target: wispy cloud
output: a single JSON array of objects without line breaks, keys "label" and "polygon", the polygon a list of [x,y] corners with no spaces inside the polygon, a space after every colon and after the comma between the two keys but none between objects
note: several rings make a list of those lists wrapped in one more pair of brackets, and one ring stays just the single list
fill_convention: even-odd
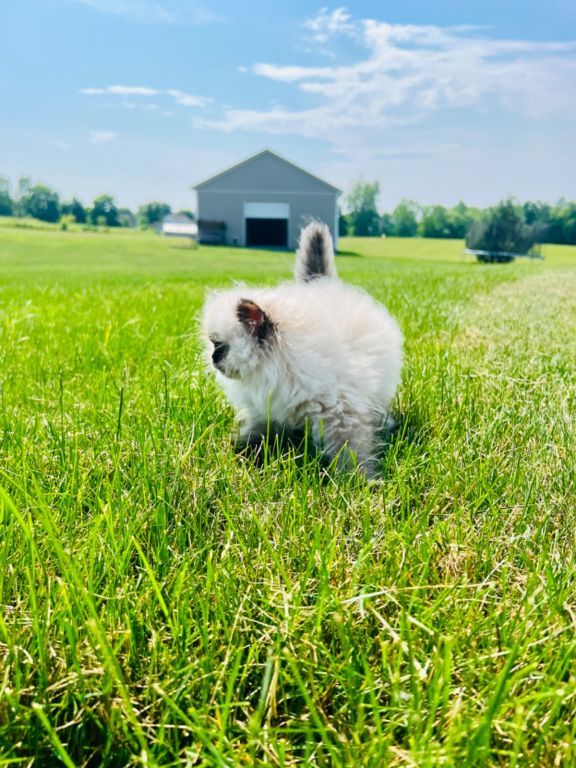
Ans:
[{"label": "wispy cloud", "polygon": [[345,8],[339,8],[331,12],[326,8],[322,8],[316,17],[306,20],[303,25],[305,29],[310,30],[309,41],[319,43],[324,43],[337,34],[355,34],[356,25],[353,21],[351,16]]},{"label": "wispy cloud", "polygon": [[376,129],[421,121],[435,111],[468,109],[480,113],[494,104],[526,118],[538,118],[565,114],[567,107],[566,95],[576,90],[576,42],[540,42],[500,39],[488,36],[486,29],[393,24],[373,19],[354,19],[343,7],[331,12],[325,9],[305,23],[307,39],[322,47],[343,39],[356,50],[356,61],[342,66],[303,66],[299,64],[278,65],[266,62],[253,64],[251,73],[292,89],[288,96],[292,100],[294,87],[304,95],[310,106],[298,109],[280,106],[270,110],[223,109],[216,119],[197,118],[193,123],[196,127],[233,131],[238,129],[332,139],[343,130]]},{"label": "wispy cloud", "polygon": [[221,21],[223,19],[201,3],[194,0],[71,0],[102,12],[121,17],[130,22],[142,24],[203,24]]},{"label": "wispy cloud", "polygon": [[[84,95],[93,96],[112,95],[110,96],[155,97],[168,97],[178,104],[183,106],[194,107],[205,107],[211,102],[211,98],[194,95],[177,89],[157,89],[141,86],[114,85],[103,87],[91,87],[80,89],[80,93]],[[121,107],[128,109],[134,109],[140,106],[137,102],[132,102],[123,100],[116,103]],[[145,105],[144,109],[158,109],[158,105]]]},{"label": "wispy cloud", "polygon": [[152,112],[160,110],[159,104],[148,102],[132,102],[124,100],[120,102],[106,102],[102,105],[114,110],[119,106],[124,109],[129,110],[138,110],[148,112]]},{"label": "wispy cloud", "polygon": [[153,96],[158,94],[158,90],[137,86],[129,86],[116,85],[103,88],[89,88],[81,89],[80,93],[87,95],[109,95],[138,96]]},{"label": "wispy cloud", "polygon": [[89,136],[91,142],[96,144],[109,142],[115,140],[119,136],[118,132],[113,131],[97,130],[91,130]]},{"label": "wispy cloud", "polygon": [[203,107],[207,105],[211,100],[205,97],[200,97],[174,89],[170,89],[165,92],[174,99],[176,103],[184,106]]}]

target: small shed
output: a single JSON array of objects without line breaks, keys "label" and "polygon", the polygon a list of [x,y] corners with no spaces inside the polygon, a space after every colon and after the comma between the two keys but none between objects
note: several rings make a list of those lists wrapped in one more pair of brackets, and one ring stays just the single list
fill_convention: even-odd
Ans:
[{"label": "small shed", "polygon": [[163,235],[190,238],[196,240],[198,237],[198,224],[187,216],[179,214],[169,214],[162,219],[161,231]]},{"label": "small shed", "polygon": [[328,226],[336,243],[338,228],[338,216],[337,201],[342,190],[268,149],[265,149],[195,185],[200,240],[202,241],[204,228],[208,233],[217,224],[221,225],[224,242],[238,246],[296,248],[301,229],[312,220],[320,220]]}]

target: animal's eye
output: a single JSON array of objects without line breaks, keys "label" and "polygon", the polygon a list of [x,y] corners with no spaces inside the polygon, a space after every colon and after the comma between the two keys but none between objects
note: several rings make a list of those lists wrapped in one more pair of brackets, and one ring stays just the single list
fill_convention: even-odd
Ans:
[{"label": "animal's eye", "polygon": [[227,343],[213,340],[212,342],[214,346],[212,353],[212,362],[216,365],[225,358],[229,350],[229,346]]}]

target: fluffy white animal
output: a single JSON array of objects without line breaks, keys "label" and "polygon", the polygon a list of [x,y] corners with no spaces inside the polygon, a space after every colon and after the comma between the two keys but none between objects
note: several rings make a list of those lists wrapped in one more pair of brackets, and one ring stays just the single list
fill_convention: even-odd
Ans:
[{"label": "fluffy white animal", "polygon": [[331,234],[325,225],[315,222],[303,229],[297,254],[294,283],[284,283],[272,288],[252,288],[241,285],[230,290],[210,292],[203,309],[202,326],[208,361],[215,369],[218,381],[237,413],[240,440],[246,445],[269,433],[269,424],[295,432],[307,427],[316,446],[344,469],[358,468],[370,477],[376,473],[377,434],[388,418],[390,406],[400,380],[402,359],[402,334],[396,322],[385,308],[363,290],[344,283],[337,278]]}]

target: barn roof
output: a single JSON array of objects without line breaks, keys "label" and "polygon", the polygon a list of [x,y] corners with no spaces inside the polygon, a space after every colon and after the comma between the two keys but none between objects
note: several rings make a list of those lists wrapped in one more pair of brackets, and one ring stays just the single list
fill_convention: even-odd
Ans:
[{"label": "barn roof", "polygon": [[276,158],[309,177],[313,179],[335,193],[340,194],[341,190],[323,179],[315,175],[283,157],[269,148],[266,148],[256,153],[208,178],[201,181],[193,186],[192,189],[197,191],[209,186],[212,182],[245,165],[247,165],[257,159],[267,155]]}]

